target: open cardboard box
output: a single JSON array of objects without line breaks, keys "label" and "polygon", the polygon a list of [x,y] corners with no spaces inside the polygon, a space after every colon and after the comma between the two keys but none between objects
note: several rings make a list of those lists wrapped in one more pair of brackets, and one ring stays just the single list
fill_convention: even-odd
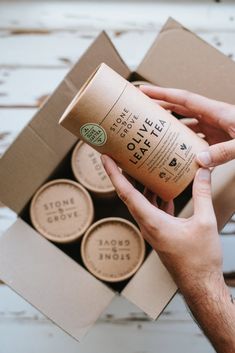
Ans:
[{"label": "open cardboard box", "polygon": [[[66,107],[89,76],[100,63],[105,62],[128,80],[143,79],[162,86],[184,88],[217,99],[235,104],[235,63],[223,55],[172,19],[169,19],[143,60],[134,73],[126,66],[106,34],[102,32],[65,78],[59,86],[2,157],[0,161],[0,200],[19,215],[17,220],[0,239],[0,278],[13,289],[78,341],[94,323],[116,294],[113,290],[90,274],[80,265],[33,229],[25,216],[30,200],[37,189],[66,165],[67,157],[77,140],[74,136],[58,125],[58,121]],[[157,318],[177,290],[176,285],[154,251],[152,250],[139,270],[126,285],[120,294],[137,305],[152,318]],[[235,197],[235,161],[215,169],[213,176],[213,190],[214,204],[220,229],[234,211],[233,201]],[[180,216],[191,216],[193,203],[189,201],[185,208],[180,212]],[[179,209],[183,203],[179,202]]]}]

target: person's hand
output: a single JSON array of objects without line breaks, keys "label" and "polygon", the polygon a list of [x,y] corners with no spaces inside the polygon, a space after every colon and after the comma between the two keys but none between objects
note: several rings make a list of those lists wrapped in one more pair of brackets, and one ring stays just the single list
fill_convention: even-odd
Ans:
[{"label": "person's hand", "polygon": [[[222,271],[222,257],[221,248],[211,196],[210,169],[199,169],[194,180],[193,189],[194,215],[189,218],[176,218],[157,207],[156,196],[149,191],[145,193],[146,197],[138,191],[134,187],[120,171],[112,159],[103,154],[102,159],[104,167],[121,199],[126,205],[137,222],[144,237],[158,253],[162,261],[172,275],[197,321],[214,346],[218,353],[229,353],[235,351],[235,314],[234,305],[224,281]],[[162,205],[165,211],[172,211],[172,203]]]},{"label": "person's hand", "polygon": [[120,171],[114,161],[107,156],[103,155],[102,159],[104,167],[114,186],[120,199],[124,202],[138,224],[143,236],[158,253],[162,261],[174,278],[179,287],[186,286],[193,289],[198,281],[204,284],[212,278],[222,278],[222,259],[220,243],[214,211],[211,198],[210,177],[210,173],[209,169],[199,169],[195,179],[193,187],[194,215],[187,219],[177,218],[163,211],[172,212],[172,202],[167,204],[163,202],[163,210],[159,209],[156,200],[156,196],[149,191],[145,193],[146,197],[138,191],[134,187]]},{"label": "person's hand", "polygon": [[154,100],[164,108],[183,116],[187,118],[180,120],[197,133],[202,133],[210,146],[208,150],[204,151],[197,155],[197,162],[204,167],[213,167],[224,163],[235,158],[235,105],[228,104],[207,98],[184,90],[145,85],[140,85],[140,90]]}]

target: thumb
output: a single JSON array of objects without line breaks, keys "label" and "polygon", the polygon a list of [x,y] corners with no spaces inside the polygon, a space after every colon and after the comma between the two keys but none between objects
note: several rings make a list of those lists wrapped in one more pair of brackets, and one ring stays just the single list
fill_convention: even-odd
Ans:
[{"label": "thumb", "polygon": [[194,180],[193,189],[194,214],[200,217],[201,221],[203,219],[207,219],[213,215],[214,215],[214,211],[213,207],[211,191],[211,173],[209,169],[206,169],[200,168],[197,172]]},{"label": "thumb", "polygon": [[197,158],[196,156],[197,161],[201,166],[206,168],[216,166],[227,162],[233,159],[235,159],[235,140],[230,140],[225,142],[216,144],[215,145],[211,145],[207,151],[205,151],[198,153]]}]

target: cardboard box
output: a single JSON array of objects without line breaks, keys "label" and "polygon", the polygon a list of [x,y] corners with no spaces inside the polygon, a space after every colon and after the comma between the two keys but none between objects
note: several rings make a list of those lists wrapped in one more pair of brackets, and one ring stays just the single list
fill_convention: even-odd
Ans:
[{"label": "cardboard box", "polygon": [[[53,178],[66,162],[66,157],[77,141],[74,136],[58,125],[59,118],[66,107],[90,74],[101,62],[105,62],[124,77],[130,79],[144,79],[158,85],[183,88],[217,99],[235,104],[235,64],[230,60],[172,19],[169,19],[136,71],[133,74],[123,61],[105,33],[102,32],[23,131],[9,148],[0,160],[0,200],[20,216],[0,239],[0,278],[13,289],[76,339],[80,340],[115,296],[115,292],[90,274],[80,265],[35,231],[30,225],[26,215],[30,200],[37,189],[48,180]],[[176,292],[177,288],[171,277],[160,261],[156,253],[152,251],[139,270],[126,285],[121,294],[137,305],[153,318],[158,316]],[[234,180],[235,161],[218,168],[213,177],[213,189],[216,212],[220,217],[220,225],[226,222],[234,210],[231,200],[234,195]],[[181,212],[181,216],[192,214],[192,202]]]}]

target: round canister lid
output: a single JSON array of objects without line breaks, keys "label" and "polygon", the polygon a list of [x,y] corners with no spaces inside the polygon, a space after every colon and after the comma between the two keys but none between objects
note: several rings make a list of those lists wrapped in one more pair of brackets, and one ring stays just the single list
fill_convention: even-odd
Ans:
[{"label": "round canister lid", "polygon": [[70,242],[75,240],[82,236],[90,225],[93,219],[94,213],[93,203],[89,194],[83,187],[76,182],[66,179],[56,179],[45,184],[37,191],[32,200],[30,208],[30,214],[32,223],[37,230],[48,239],[55,242],[64,243]]},{"label": "round canister lid", "polygon": [[144,258],[145,252],[145,244],[142,236],[137,227],[127,220],[120,218],[105,218],[93,224],[88,230],[84,236],[81,247],[81,252],[84,263],[88,270],[98,278],[105,281],[114,282],[125,280],[134,274],[140,266]]},{"label": "round canister lid", "polygon": [[109,177],[106,172],[100,159],[101,154],[86,143],[81,140],[76,146],[73,152],[72,157],[72,168],[75,178],[84,186],[90,191],[97,194],[103,195],[113,193],[114,195],[115,190],[113,185]]}]

